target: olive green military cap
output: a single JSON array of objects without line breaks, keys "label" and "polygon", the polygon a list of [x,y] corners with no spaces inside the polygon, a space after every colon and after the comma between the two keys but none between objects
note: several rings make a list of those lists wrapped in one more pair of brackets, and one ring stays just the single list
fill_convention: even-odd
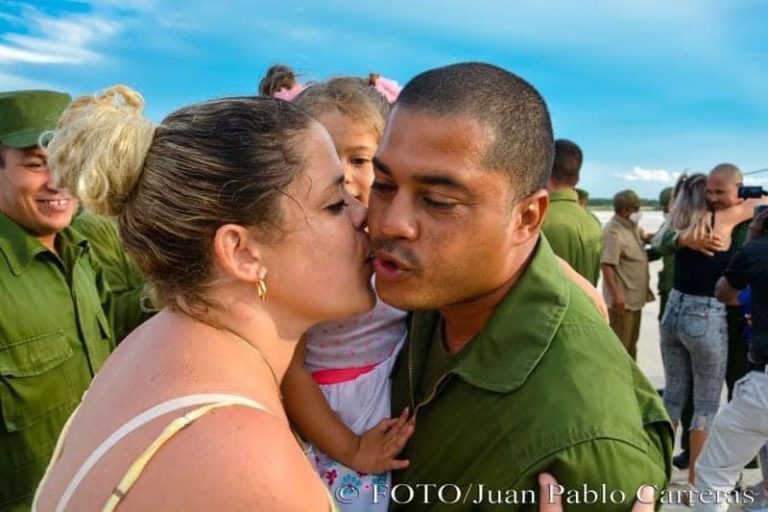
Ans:
[{"label": "olive green military cap", "polygon": [[24,148],[38,145],[40,137],[43,133],[54,129],[60,116],[71,100],[70,95],[61,92],[38,90],[29,90],[25,91],[0,92],[0,144],[14,148]]},{"label": "olive green military cap", "polygon": [[614,209],[618,211],[619,210],[627,208],[633,208],[641,206],[641,200],[637,194],[637,193],[630,189],[629,189],[618,192],[614,197],[613,200]]}]

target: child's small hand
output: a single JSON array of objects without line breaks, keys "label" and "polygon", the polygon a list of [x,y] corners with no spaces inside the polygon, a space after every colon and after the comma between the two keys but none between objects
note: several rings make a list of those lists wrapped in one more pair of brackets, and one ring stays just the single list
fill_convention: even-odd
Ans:
[{"label": "child's small hand", "polygon": [[402,450],[414,431],[415,418],[408,419],[409,409],[405,408],[400,417],[385,419],[380,422],[374,427],[359,436],[359,445],[349,467],[357,471],[370,474],[376,474],[404,468],[409,465],[409,461],[394,459]]}]

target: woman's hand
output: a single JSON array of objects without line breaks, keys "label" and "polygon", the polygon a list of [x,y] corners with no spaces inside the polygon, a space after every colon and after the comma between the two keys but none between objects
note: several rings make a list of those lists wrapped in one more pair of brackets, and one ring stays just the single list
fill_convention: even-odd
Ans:
[{"label": "woman's hand", "polygon": [[[538,478],[539,484],[539,512],[564,512],[561,495],[550,494],[551,487],[559,485],[552,475],[545,473],[541,473]],[[634,504],[630,512],[653,512],[655,503],[654,488],[651,486],[644,486],[639,492],[638,496],[639,500]],[[550,496],[552,497],[551,503]]]},{"label": "woman's hand", "polygon": [[678,246],[688,248],[702,253],[708,256],[714,256],[714,253],[724,251],[728,249],[721,235],[714,234],[708,237],[701,238],[692,232],[686,232],[680,234],[678,238]]}]

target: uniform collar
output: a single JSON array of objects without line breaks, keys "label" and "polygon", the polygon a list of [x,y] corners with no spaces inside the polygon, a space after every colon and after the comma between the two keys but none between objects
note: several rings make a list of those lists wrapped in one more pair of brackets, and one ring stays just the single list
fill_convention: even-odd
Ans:
[{"label": "uniform collar", "polygon": [[[568,281],[549,244],[542,235],[531,260],[518,281],[502,300],[483,330],[466,346],[464,356],[452,371],[471,385],[495,392],[512,392],[522,386],[547,351],[563,319],[570,300],[570,289]],[[413,347],[416,357],[428,355],[428,346],[421,345],[432,343],[432,335],[441,316],[435,312],[417,315],[414,319],[414,339],[421,347]]]},{"label": "uniform collar", "polygon": [[613,219],[614,220],[619,224],[628,229],[633,231],[637,229],[638,226],[634,223],[629,220],[619,216],[618,214],[614,214]]},{"label": "uniform collar", "polygon": [[549,192],[550,202],[561,201],[569,201],[578,203],[578,193],[573,189],[567,188],[569,189],[560,189]]},{"label": "uniform collar", "polygon": [[[50,252],[40,241],[11,219],[4,214],[0,212],[0,252],[5,256],[14,275],[19,275],[24,272],[30,263],[38,254]],[[87,250],[88,241],[80,233],[68,227],[57,235],[57,242],[61,245],[77,245]]]}]

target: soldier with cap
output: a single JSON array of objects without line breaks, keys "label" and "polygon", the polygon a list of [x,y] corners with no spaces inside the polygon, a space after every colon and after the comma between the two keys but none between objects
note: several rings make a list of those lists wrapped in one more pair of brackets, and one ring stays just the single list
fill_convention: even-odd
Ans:
[{"label": "soldier with cap", "polygon": [[636,359],[636,347],[639,336],[642,307],[654,298],[649,286],[649,267],[645,244],[651,238],[639,225],[641,200],[633,190],[625,190],[616,194],[613,199],[615,214],[606,225],[603,232],[604,241],[601,259],[601,264],[604,278],[603,291],[608,306],[611,326],[631,356]]},{"label": "soldier with cap", "polygon": [[60,115],[70,101],[70,95],[51,91],[0,92],[0,484],[0,511],[28,511],[36,487],[43,474],[60,431],[115,344],[110,319],[115,311],[130,311],[135,319],[140,293],[116,296],[106,284],[103,271],[91,253],[89,242],[80,232],[70,226],[78,204],[68,191],[57,186],[47,163],[47,154],[43,144],[46,133],[55,128]]}]

